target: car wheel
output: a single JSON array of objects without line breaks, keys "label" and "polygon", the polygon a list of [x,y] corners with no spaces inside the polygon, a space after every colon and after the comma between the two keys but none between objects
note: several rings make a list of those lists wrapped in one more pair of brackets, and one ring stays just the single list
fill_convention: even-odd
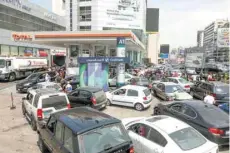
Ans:
[{"label": "car wheel", "polygon": [[15,73],[10,73],[9,79],[10,83],[11,81],[15,81],[16,80],[16,76]]},{"label": "car wheel", "polygon": [[135,105],[135,109],[139,111],[142,111],[144,108],[142,104],[138,103],[136,104]]},{"label": "car wheel", "polygon": [[31,121],[31,126],[34,131],[38,130],[37,129],[37,124],[34,118],[32,118]]},{"label": "car wheel", "polygon": [[154,108],[154,113],[152,114],[156,115],[160,115],[160,109],[157,107]]},{"label": "car wheel", "polygon": [[46,153],[48,150],[43,141],[40,134],[39,135],[38,145],[41,152],[42,153]]},{"label": "car wheel", "polygon": [[108,98],[107,100],[107,106],[108,106],[112,105],[110,100]]}]

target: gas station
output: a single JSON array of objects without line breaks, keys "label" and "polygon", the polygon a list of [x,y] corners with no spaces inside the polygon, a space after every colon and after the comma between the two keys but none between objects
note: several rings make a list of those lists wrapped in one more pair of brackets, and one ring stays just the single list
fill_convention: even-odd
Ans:
[{"label": "gas station", "polygon": [[[115,31],[108,30],[104,31],[85,31],[63,32],[57,31],[59,32],[12,32],[12,41],[24,41],[32,43],[63,48],[66,48],[66,65],[68,65],[70,58],[74,60],[79,65],[80,85],[81,87],[88,86],[97,86],[103,88],[104,91],[108,91],[108,85],[109,63],[115,63],[117,72],[117,86],[119,87],[124,85],[125,80],[124,76],[125,70],[125,63],[129,63],[133,60],[127,57],[127,50],[131,50],[140,53],[145,49],[144,45],[141,42],[135,35],[132,31],[126,30],[117,30]],[[72,46],[77,46],[75,45],[79,46],[79,51],[76,52],[74,57],[70,54],[74,54],[71,51]],[[104,46],[104,53],[98,55],[96,46]],[[82,52],[88,49],[89,55],[85,56]],[[111,55],[111,48],[115,51],[115,55]]]}]

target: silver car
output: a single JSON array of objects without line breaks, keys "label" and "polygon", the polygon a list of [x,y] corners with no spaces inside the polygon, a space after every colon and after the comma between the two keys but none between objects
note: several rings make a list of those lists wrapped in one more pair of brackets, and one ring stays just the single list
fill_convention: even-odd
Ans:
[{"label": "silver car", "polygon": [[193,83],[186,80],[182,78],[178,77],[170,77],[169,76],[168,81],[171,82],[178,84],[181,88],[187,92],[191,92],[190,91],[191,86],[195,85]]}]

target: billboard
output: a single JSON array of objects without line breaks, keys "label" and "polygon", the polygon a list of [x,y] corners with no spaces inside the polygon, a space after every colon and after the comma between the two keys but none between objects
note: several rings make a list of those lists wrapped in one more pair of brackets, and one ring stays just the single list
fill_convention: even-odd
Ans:
[{"label": "billboard", "polygon": [[161,53],[160,53],[159,57],[162,59],[168,59],[169,58],[169,54]]},{"label": "billboard", "polygon": [[146,19],[146,31],[151,33],[152,32],[159,32],[159,9],[157,8],[147,8]]},{"label": "billboard", "polygon": [[229,47],[229,28],[219,28],[217,31],[217,46],[221,48]]},{"label": "billboard", "polygon": [[199,68],[203,67],[202,66],[203,61],[204,53],[188,53],[186,54],[185,65],[186,67]]},{"label": "billboard", "polygon": [[160,53],[169,54],[169,44],[163,44],[161,45],[160,46]]},{"label": "billboard", "polygon": [[145,24],[145,19],[146,13],[145,15],[146,9],[146,1],[140,0],[100,0],[100,2],[98,6],[98,10],[99,14],[98,15],[100,19],[100,22],[103,23],[103,27],[111,27],[129,29],[143,29]]}]

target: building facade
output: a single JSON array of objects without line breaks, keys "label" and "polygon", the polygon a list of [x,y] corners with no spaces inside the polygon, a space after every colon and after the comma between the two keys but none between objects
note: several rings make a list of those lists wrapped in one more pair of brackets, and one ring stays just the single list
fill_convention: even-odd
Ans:
[{"label": "building facade", "polygon": [[204,33],[204,32],[205,31],[201,30],[197,32],[197,47],[203,47]]},{"label": "building facade", "polygon": [[12,31],[18,31],[22,32],[27,31],[65,31],[65,27],[64,18],[53,13],[45,9],[26,0],[0,0],[0,56],[23,56],[28,55],[29,52],[31,56],[37,56],[39,51],[47,53],[52,47],[49,46],[37,45],[26,42],[18,42],[11,39]]},{"label": "building facade", "polygon": [[[133,32],[144,45],[146,40],[145,34],[146,20],[146,10],[147,6],[146,1],[142,0],[68,0],[62,1],[64,0],[59,0],[58,3],[63,3],[59,7],[65,6],[65,10],[66,24],[67,31],[80,31],[115,30],[132,30]],[[104,56],[108,55],[111,56],[116,55],[116,48],[115,44],[111,45],[98,47],[98,51],[97,51],[95,56]],[[142,51],[135,50],[135,48],[132,50],[127,50],[126,55],[130,57],[131,61],[136,62],[141,62],[142,55]],[[89,48],[83,46],[83,50],[84,54],[89,54]],[[61,14],[60,8],[58,8],[53,9],[54,13]],[[107,54],[105,52],[105,47],[109,47],[109,53]],[[57,2],[53,2],[53,5],[56,5]],[[52,0],[54,1],[58,1],[58,0]]]}]

